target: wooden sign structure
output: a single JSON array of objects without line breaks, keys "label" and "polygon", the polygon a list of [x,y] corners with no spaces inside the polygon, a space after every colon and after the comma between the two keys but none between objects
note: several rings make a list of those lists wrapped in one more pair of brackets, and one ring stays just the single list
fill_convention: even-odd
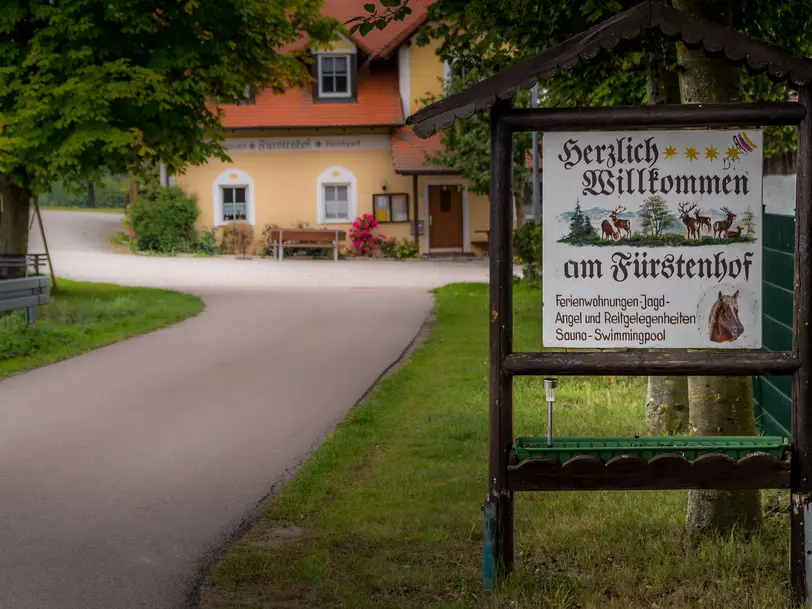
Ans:
[{"label": "wooden sign structure", "polygon": [[[794,599],[812,605],[812,524],[812,330],[810,316],[812,296],[812,62],[649,0],[463,91],[422,109],[408,120],[417,136],[424,138],[477,111],[490,108],[491,122],[489,405],[489,475],[485,514],[485,583],[488,588],[496,575],[510,571],[514,561],[514,492],[519,491],[642,489],[736,489],[789,488],[791,492],[791,589]],[[679,351],[561,352],[522,353],[513,351],[512,236],[512,135],[522,131],[566,131],[760,127],[771,125],[798,125],[794,276],[795,298],[792,350],[784,352],[753,351],[716,353]],[[562,464],[543,456],[517,462],[513,434],[513,377],[519,375],[674,375],[717,376],[792,375],[792,434],[789,460],[760,452],[734,459],[720,451],[689,460],[679,454],[660,454],[648,460],[623,454],[606,461],[592,456],[578,455]],[[513,109],[512,100],[518,88],[530,89],[534,84],[618,44],[621,39],[633,39],[644,30],[652,30],[691,49],[701,48],[710,56],[723,56],[730,62],[798,90],[798,102],[712,104],[585,108]]]}]

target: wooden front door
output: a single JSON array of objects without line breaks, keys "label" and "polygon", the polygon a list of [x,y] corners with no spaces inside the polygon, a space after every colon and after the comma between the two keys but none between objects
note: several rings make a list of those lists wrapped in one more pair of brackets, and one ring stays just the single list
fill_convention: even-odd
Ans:
[{"label": "wooden front door", "polygon": [[444,248],[463,248],[463,219],[462,190],[458,185],[429,185],[429,240],[431,249]]}]

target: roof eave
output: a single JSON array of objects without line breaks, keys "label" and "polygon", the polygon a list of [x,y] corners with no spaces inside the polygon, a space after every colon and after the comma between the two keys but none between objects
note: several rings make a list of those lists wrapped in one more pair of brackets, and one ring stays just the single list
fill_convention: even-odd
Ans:
[{"label": "roof eave", "polygon": [[394,123],[370,124],[327,125],[295,125],[293,126],[287,125],[282,126],[276,125],[243,126],[239,127],[224,127],[226,130],[234,132],[241,131],[279,130],[318,130],[347,129],[372,129],[395,128],[404,126],[405,122],[396,122]]},{"label": "roof eave", "polygon": [[456,175],[461,174],[461,171],[457,169],[434,169],[430,168],[424,169],[414,169],[402,170],[396,168],[394,173],[401,175]]}]

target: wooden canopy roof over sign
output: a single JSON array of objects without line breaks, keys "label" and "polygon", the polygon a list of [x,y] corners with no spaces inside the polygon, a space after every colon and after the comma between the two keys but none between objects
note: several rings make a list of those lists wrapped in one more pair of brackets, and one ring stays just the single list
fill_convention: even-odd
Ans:
[{"label": "wooden canopy roof over sign", "polygon": [[773,82],[787,82],[790,87],[797,89],[812,82],[812,61],[739,34],[728,28],[701,20],[675,9],[651,0],[647,0],[553,47],[521,61],[514,66],[478,83],[459,93],[427,106],[407,119],[407,123],[412,125],[415,134],[422,138],[430,137],[436,129],[450,127],[457,118],[468,118],[478,110],[489,108],[499,99],[511,99],[519,88],[529,89],[539,80],[552,78],[559,70],[571,68],[582,60],[594,58],[602,49],[611,50],[623,39],[634,39],[644,30],[655,30],[668,39],[681,41],[690,49],[702,48],[710,56],[723,55],[731,65],[743,65],[752,73],[765,72]]}]

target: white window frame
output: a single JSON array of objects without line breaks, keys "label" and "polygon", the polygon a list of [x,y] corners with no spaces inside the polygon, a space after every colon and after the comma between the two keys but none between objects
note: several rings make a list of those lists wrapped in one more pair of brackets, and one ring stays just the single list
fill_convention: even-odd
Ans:
[{"label": "white window frame", "polygon": [[[348,224],[353,222],[357,216],[357,199],[358,195],[357,180],[354,174],[345,168],[338,166],[332,166],[321,173],[317,180],[317,194],[316,198],[317,204],[317,224]],[[348,186],[348,219],[342,219],[326,218],[326,207],[325,186]]]},{"label": "white window frame", "polygon": [[[352,59],[354,55],[347,53],[320,53],[318,57],[317,75],[318,79],[318,92],[320,98],[348,98],[352,97]],[[347,66],[347,92],[324,92],[323,88],[322,69],[322,63],[325,58],[345,58]]]},{"label": "white window frame", "polygon": [[[249,189],[248,185],[242,184],[221,184],[219,187],[219,194],[221,205],[221,213],[218,219],[224,224],[235,222],[246,222],[248,218],[248,195]],[[228,220],[224,218],[224,212],[225,200],[224,193],[226,189],[236,189],[241,188],[245,190],[246,219],[240,219]],[[237,205],[236,199],[231,205]]]},{"label": "white window frame", "polygon": [[232,168],[224,171],[215,178],[212,185],[213,217],[213,224],[215,227],[220,226],[224,226],[235,221],[227,221],[223,219],[223,187],[241,187],[246,188],[246,220],[235,220],[238,222],[245,222],[251,225],[255,225],[255,199],[256,191],[254,181],[247,173],[241,170]]},{"label": "white window frame", "polygon": [[[325,221],[331,223],[350,222],[354,219],[350,217],[350,212],[349,208],[350,204],[350,194],[351,186],[348,182],[343,184],[337,183],[332,183],[328,184],[322,184],[322,188],[324,191],[324,211]],[[347,197],[346,201],[347,209],[347,218],[339,218],[329,217],[327,214],[326,206],[328,202],[326,196],[328,188],[345,188]]]}]

